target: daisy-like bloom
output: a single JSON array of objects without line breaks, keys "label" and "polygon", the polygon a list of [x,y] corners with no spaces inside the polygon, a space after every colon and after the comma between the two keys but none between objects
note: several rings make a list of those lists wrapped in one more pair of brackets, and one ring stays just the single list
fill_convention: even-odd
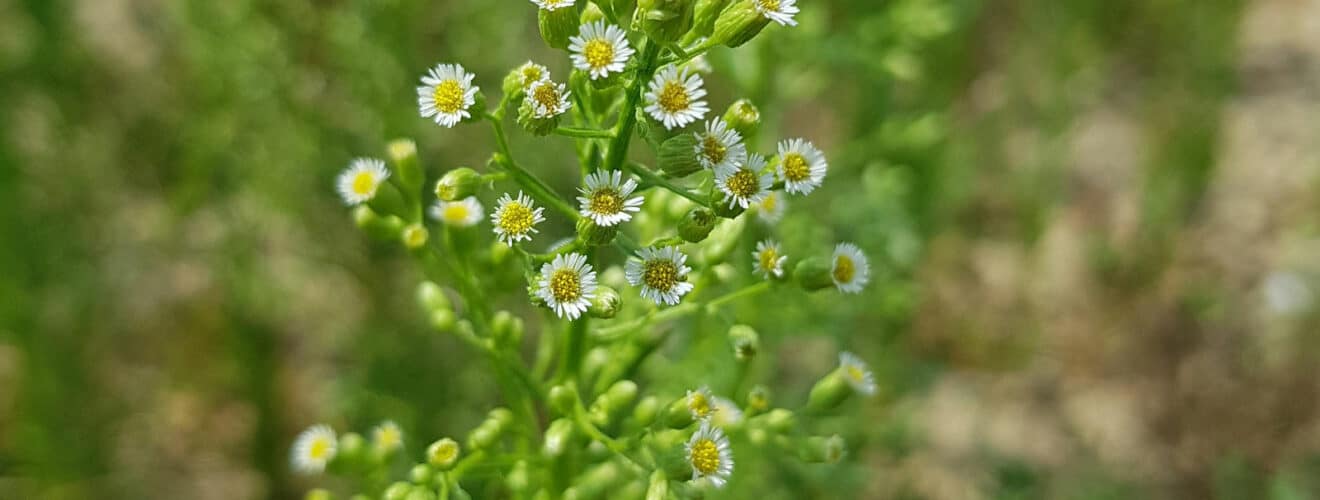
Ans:
[{"label": "daisy-like bloom", "polygon": [[511,247],[515,242],[531,239],[531,234],[539,232],[534,226],[545,220],[543,216],[543,208],[536,207],[531,199],[520,191],[516,199],[512,197],[507,193],[497,200],[498,206],[491,216],[491,220],[498,239]]},{"label": "daisy-like bloom", "polygon": [[456,227],[469,227],[478,223],[483,216],[483,207],[476,197],[470,196],[461,200],[450,202],[438,201],[431,208],[429,213],[431,217],[448,225]]},{"label": "daisy-like bloom", "polygon": [[708,421],[702,421],[699,430],[694,434],[686,445],[687,459],[693,471],[692,481],[705,478],[716,488],[723,487],[733,472],[734,463],[731,448],[727,438],[719,427],[714,426]]},{"label": "daisy-like bloom", "polygon": [[569,97],[571,93],[564,84],[557,84],[548,79],[542,79],[531,84],[527,91],[527,98],[531,105],[534,117],[540,119],[551,118],[567,112],[570,108]]},{"label": "daisy-like bloom", "polygon": [[380,185],[388,178],[390,174],[382,160],[370,158],[359,158],[352,160],[348,168],[340,174],[337,180],[337,190],[346,204],[352,206],[367,202],[374,198]]},{"label": "daisy-like bloom", "polygon": [[559,317],[575,320],[590,307],[592,299],[594,299],[597,287],[597,277],[585,255],[575,253],[557,255],[553,261],[543,265],[538,283],[537,295],[544,300]]},{"label": "daisy-like bloom", "polygon": [[472,84],[475,75],[467,72],[460,64],[439,64],[420,79],[424,85],[417,87],[420,112],[422,117],[431,118],[438,124],[445,127],[452,127],[472,115],[468,110],[475,102],[475,95],[480,89]]},{"label": "daisy-like bloom", "polygon": [[552,11],[562,8],[574,6],[576,0],[530,0],[541,9]]},{"label": "daisy-like bloom", "polygon": [[787,207],[787,200],[783,193],[776,191],[772,191],[767,194],[756,207],[756,211],[758,216],[764,223],[772,225],[777,223],[782,219]]},{"label": "daisy-like bloom", "polygon": [[577,198],[580,203],[580,211],[582,215],[591,219],[599,226],[612,226],[630,220],[633,213],[638,212],[644,200],[641,196],[629,198],[638,185],[633,179],[623,180],[621,171],[608,172],[602,170],[588,175],[585,179],[586,188],[579,188],[582,195]]},{"label": "daisy-like bloom", "polygon": [[625,277],[631,285],[641,287],[641,295],[659,304],[677,305],[681,297],[693,289],[694,285],[685,280],[691,268],[685,265],[687,256],[673,247],[648,247],[638,251],[640,259],[630,259],[625,267]]},{"label": "daisy-like bloom", "polygon": [[831,276],[838,289],[845,293],[858,293],[869,281],[869,264],[867,258],[856,245],[849,243],[841,243],[836,246],[832,259]]},{"label": "daisy-like bloom", "polygon": [[754,265],[754,271],[759,274],[764,278],[769,279],[773,277],[777,278],[783,276],[783,265],[787,259],[787,256],[781,253],[778,243],[768,239],[757,243],[756,249],[752,254],[755,260]]},{"label": "daisy-like bloom", "polygon": [[839,356],[840,369],[845,379],[854,390],[859,393],[868,396],[872,395],[877,391],[872,372],[869,370],[864,361],[857,356],[850,352],[842,352]]},{"label": "daisy-like bloom", "polygon": [[717,396],[712,397],[712,404],[714,407],[714,413],[712,417],[712,422],[722,428],[737,425],[742,422],[743,412],[732,400]]},{"label": "daisy-like bloom", "polygon": [[628,59],[635,53],[629,45],[624,30],[612,24],[608,25],[603,21],[596,21],[582,26],[579,35],[570,38],[570,52],[574,67],[588,72],[592,80],[608,77],[610,73],[622,72]]},{"label": "daisy-like bloom", "polygon": [[384,453],[391,453],[401,448],[403,444],[403,434],[401,429],[394,421],[384,421],[372,430],[372,438],[373,444],[377,451]]},{"label": "daisy-like bloom", "polygon": [[740,164],[746,160],[747,152],[741,135],[720,118],[716,119],[706,122],[705,132],[694,133],[697,140],[695,147],[697,158],[703,167],[713,169]]},{"label": "daisy-like bloom", "polygon": [[550,78],[550,72],[545,66],[528,61],[517,69],[520,80],[520,89],[527,90],[533,83]]},{"label": "daisy-like bloom", "polygon": [[716,185],[728,198],[730,207],[737,205],[745,209],[762,201],[769,194],[769,189],[773,182],[773,173],[761,173],[766,164],[765,158],[757,154],[749,154],[747,159],[741,166],[725,166],[715,171]]},{"label": "daisy-like bloom", "polygon": [[821,184],[826,174],[827,162],[822,152],[809,142],[802,139],[793,139],[779,142],[778,147],[780,161],[777,170],[779,177],[785,181],[786,190],[790,193],[797,194],[808,194]]},{"label": "daisy-like bloom", "polygon": [[658,121],[662,122],[667,129],[680,128],[703,118],[709,110],[706,102],[702,99],[706,94],[701,76],[685,68],[679,68],[673,65],[669,65],[659,71],[649,84],[649,91],[645,94],[646,106],[645,110]]},{"label": "daisy-like bloom", "polygon": [[686,404],[694,419],[699,420],[705,419],[711,417],[717,409],[713,406],[714,402],[714,398],[710,390],[707,386],[702,386],[696,390],[688,390],[686,397]]},{"label": "daisy-like bloom", "polygon": [[754,0],[756,10],[763,16],[782,25],[796,26],[797,22],[794,20],[794,16],[799,12],[799,8],[795,5],[797,0]]},{"label": "daisy-like bloom", "polygon": [[337,438],[335,433],[328,425],[315,425],[299,434],[293,444],[291,452],[291,461],[293,466],[297,471],[307,474],[313,474],[322,472],[330,460],[334,458],[337,450]]}]

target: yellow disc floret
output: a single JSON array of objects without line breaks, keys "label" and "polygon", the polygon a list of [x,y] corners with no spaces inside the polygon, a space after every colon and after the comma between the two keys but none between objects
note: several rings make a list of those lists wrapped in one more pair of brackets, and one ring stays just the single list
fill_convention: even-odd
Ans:
[{"label": "yellow disc floret", "polygon": [[558,269],[552,276],[549,283],[550,292],[556,300],[560,302],[571,302],[576,300],[581,297],[582,293],[581,281],[578,273],[571,269]]},{"label": "yellow disc floret", "polygon": [[678,270],[677,266],[671,261],[667,260],[653,260],[645,263],[643,273],[643,282],[648,286],[654,289],[665,291],[672,289],[679,281]]},{"label": "yellow disc floret", "polygon": [[723,143],[715,137],[708,135],[703,140],[702,148],[703,154],[707,160],[714,164],[718,164],[724,161],[727,154],[727,149]]},{"label": "yellow disc floret", "polygon": [[464,92],[462,86],[457,80],[451,79],[443,81],[436,85],[433,94],[433,98],[436,108],[443,113],[456,113],[462,110],[464,103]]},{"label": "yellow disc floret", "polygon": [[505,232],[511,234],[525,234],[531,229],[534,223],[533,213],[532,209],[520,203],[514,202],[510,202],[503,208],[498,218],[498,225]]},{"label": "yellow disc floret", "polygon": [[553,84],[543,84],[536,87],[532,97],[536,102],[548,109],[555,109],[558,105],[560,101],[560,96],[558,91]]},{"label": "yellow disc floret", "polygon": [[802,155],[794,153],[789,153],[784,156],[783,161],[783,170],[786,180],[796,182],[808,179],[810,172],[808,163]]},{"label": "yellow disc floret", "polygon": [[760,190],[759,178],[753,171],[745,168],[739,170],[728,178],[726,185],[731,194],[746,198],[754,195]]},{"label": "yellow disc floret", "polygon": [[316,460],[320,460],[327,457],[331,450],[331,443],[328,439],[322,438],[318,438],[312,443],[307,452],[309,457]]},{"label": "yellow disc floret", "polygon": [[780,0],[757,0],[760,7],[764,10],[774,12],[778,12],[780,8]]},{"label": "yellow disc floret", "polygon": [[835,260],[835,265],[833,271],[833,276],[836,281],[840,283],[849,283],[854,279],[856,268],[852,258],[846,255],[838,255]]},{"label": "yellow disc floret", "polygon": [[686,87],[681,82],[673,81],[666,82],[657,100],[660,107],[665,111],[669,113],[674,113],[687,110],[692,102]]},{"label": "yellow disc floret", "polygon": [[703,418],[710,415],[712,411],[711,403],[703,392],[692,392],[688,398],[688,406],[693,415],[699,418]]},{"label": "yellow disc floret", "polygon": [[591,40],[584,45],[583,54],[589,66],[596,69],[603,68],[612,63],[615,55],[615,50],[612,44],[605,40],[600,38]]},{"label": "yellow disc floret", "polygon": [[720,457],[717,445],[712,439],[700,439],[690,447],[690,459],[691,465],[696,471],[702,475],[710,475],[714,473],[719,469],[720,463]]},{"label": "yellow disc floret", "polygon": [[607,215],[612,215],[620,213],[623,207],[623,201],[618,192],[612,189],[601,189],[594,192],[590,198],[589,209],[592,213]]},{"label": "yellow disc floret", "polygon": [[376,184],[375,176],[370,172],[364,171],[356,174],[353,179],[351,186],[353,192],[359,195],[369,195],[375,190]]},{"label": "yellow disc floret", "polygon": [[778,253],[775,248],[772,246],[766,248],[759,253],[759,264],[761,269],[768,272],[776,268],[778,257]]}]

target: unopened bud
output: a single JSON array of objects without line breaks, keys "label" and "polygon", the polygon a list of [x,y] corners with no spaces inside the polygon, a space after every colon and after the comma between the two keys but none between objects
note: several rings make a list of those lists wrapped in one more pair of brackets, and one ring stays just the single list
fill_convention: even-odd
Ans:
[{"label": "unopened bud", "polygon": [[518,345],[521,341],[524,329],[523,320],[513,315],[508,311],[502,310],[495,313],[491,321],[491,327],[492,335],[497,341],[506,345]]},{"label": "unopened bud", "polygon": [[431,444],[427,449],[427,463],[440,470],[449,470],[457,461],[461,453],[461,448],[458,442],[449,438],[443,438]]},{"label": "unopened bud", "polygon": [[716,22],[712,36],[713,41],[724,44],[731,48],[740,46],[753,38],[758,34],[769,24],[770,20],[759,12],[755,4],[756,0],[734,0],[733,4],[723,10]]},{"label": "unopened bud", "polygon": [[635,400],[638,394],[638,386],[630,380],[622,380],[612,385],[606,392],[599,396],[593,404],[591,409],[596,425],[607,426],[614,422]]},{"label": "unopened bud", "polygon": [[721,13],[727,5],[729,0],[697,0],[694,9],[694,21],[693,32],[698,36],[708,37],[712,35],[715,24]]},{"label": "unopened bud", "polygon": [[332,500],[333,496],[330,492],[324,489],[316,488],[318,489],[309,490],[304,496],[304,500]]},{"label": "unopened bud", "polygon": [[531,484],[529,468],[526,460],[518,460],[514,465],[506,477],[506,483],[511,491],[518,494],[514,496],[520,498],[525,498]]},{"label": "unopened bud", "polygon": [[393,215],[385,216],[379,216],[372,208],[365,205],[361,205],[353,209],[353,215],[355,224],[371,237],[382,240],[392,240],[400,237],[404,224],[403,220]]},{"label": "unopened bud", "polygon": [[759,337],[756,331],[750,326],[739,324],[731,327],[727,333],[734,351],[735,359],[745,362],[753,359],[759,350]]},{"label": "unopened bud", "polygon": [[604,246],[612,243],[619,230],[619,225],[607,226],[603,226],[597,225],[590,217],[582,217],[577,221],[576,228],[579,241],[591,246]]},{"label": "unopened bud", "polygon": [[712,211],[702,208],[696,208],[689,211],[678,224],[678,233],[681,238],[687,242],[696,243],[700,242],[706,239],[715,227],[718,219]]},{"label": "unopened bud", "polygon": [[366,441],[360,434],[353,432],[349,432],[340,436],[336,453],[334,458],[339,461],[350,462],[355,462],[362,459],[365,455],[366,445]]},{"label": "unopened bud", "polygon": [[406,500],[413,487],[411,484],[404,482],[395,482],[388,487],[383,495],[384,500]]},{"label": "unopened bud", "polygon": [[426,485],[433,479],[435,470],[427,464],[417,464],[412,467],[409,474],[410,480],[417,485]]},{"label": "unopened bud", "polygon": [[655,396],[648,396],[640,401],[634,408],[632,417],[638,426],[643,427],[648,427],[653,423],[660,409],[661,403]]},{"label": "unopened bud", "polygon": [[602,21],[606,19],[605,13],[601,9],[595,2],[587,3],[580,16],[580,25],[584,25],[598,21]]},{"label": "unopened bud", "polygon": [[451,309],[452,306],[442,287],[431,281],[423,281],[418,287],[416,292],[418,303],[422,308],[428,311],[443,309]]},{"label": "unopened bud", "polygon": [[806,439],[800,443],[797,450],[799,458],[808,463],[827,463],[831,464],[838,463],[846,453],[846,443],[840,435],[833,435],[828,437],[813,436]]},{"label": "unopened bud", "polygon": [[796,418],[792,412],[786,409],[775,409],[760,417],[763,423],[765,428],[778,433],[785,433],[793,429],[796,423]]},{"label": "unopened bud", "polygon": [[578,395],[576,390],[572,385],[564,384],[553,386],[547,395],[551,406],[553,408],[561,414],[566,415],[572,414],[574,408],[578,403]]},{"label": "unopened bud", "polygon": [[652,473],[649,486],[647,490],[645,500],[666,500],[668,496],[668,479],[662,470],[657,470]]},{"label": "unopened bud", "polygon": [[746,143],[751,143],[752,139],[759,130],[761,122],[761,114],[758,108],[748,99],[740,99],[729,106],[722,119],[743,137]]},{"label": "unopened bud", "polygon": [[474,195],[482,183],[481,176],[475,170],[465,167],[459,167],[448,172],[435,184],[435,194],[442,201],[454,201]]},{"label": "unopened bud", "polygon": [[429,233],[425,227],[420,224],[410,224],[402,231],[402,240],[405,246],[409,249],[415,250],[423,247],[427,242],[429,237]]},{"label": "unopened bud", "polygon": [[830,263],[822,259],[813,257],[800,261],[793,271],[793,278],[802,288],[808,291],[814,291],[834,286]]},{"label": "unopened bud", "polygon": [[622,300],[620,294],[614,288],[602,285],[597,287],[596,296],[592,301],[588,313],[593,317],[603,319],[609,319],[615,317],[622,307]]},{"label": "unopened bud", "polygon": [[808,407],[814,411],[826,411],[836,408],[853,394],[853,389],[844,378],[843,374],[836,370],[829,373],[814,385],[809,394]]},{"label": "unopened bud", "polygon": [[578,34],[579,30],[579,14],[577,6],[570,2],[562,2],[553,9],[541,8],[538,12],[538,23],[543,40],[551,47],[557,49],[564,49],[568,47],[570,38]]},{"label": "unopened bud", "polygon": [[665,140],[661,145],[657,154],[657,168],[672,177],[683,177],[699,171],[703,168],[698,158],[697,152],[698,140],[693,134],[682,133]]},{"label": "unopened bud", "polygon": [[565,418],[561,418],[551,422],[544,435],[543,452],[548,457],[557,457],[561,455],[566,448],[572,438],[575,426],[571,420]]},{"label": "unopened bud", "polygon": [[769,409],[771,402],[769,389],[762,385],[758,385],[750,389],[747,396],[747,409],[749,413],[758,413],[763,412]]},{"label": "unopened bud", "polygon": [[677,41],[692,28],[694,0],[638,0],[634,23],[655,40],[664,43]]},{"label": "unopened bud", "polygon": [[431,312],[428,318],[432,327],[438,331],[443,332],[448,332],[453,330],[456,325],[457,319],[456,315],[452,309],[438,309]]},{"label": "unopened bud", "polygon": [[418,196],[424,180],[424,176],[418,160],[416,143],[410,139],[396,139],[387,144],[387,154],[398,173],[398,178],[403,186],[406,193],[414,197]]},{"label": "unopened bud", "polygon": [[436,500],[436,493],[428,488],[418,487],[414,487],[405,498],[405,500]]}]

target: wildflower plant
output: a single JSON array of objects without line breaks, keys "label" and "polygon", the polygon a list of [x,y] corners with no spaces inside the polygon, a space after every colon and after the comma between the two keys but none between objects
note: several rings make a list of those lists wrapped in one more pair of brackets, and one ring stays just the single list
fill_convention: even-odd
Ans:
[{"label": "wildflower plant", "polygon": [[[822,377],[804,403],[776,405],[766,387],[744,379],[724,393],[713,379],[674,393],[668,386],[636,380],[639,366],[665,341],[675,322],[712,314],[722,307],[760,294],[857,293],[867,285],[871,271],[864,250],[848,242],[835,242],[833,254],[789,247],[779,238],[751,239],[748,218],[773,231],[792,197],[812,195],[829,177],[827,154],[805,138],[789,138],[758,152],[760,110],[744,98],[716,117],[696,60],[718,46],[738,47],[771,25],[794,27],[799,9],[794,0],[639,0],[529,0],[546,44],[562,51],[563,62],[527,61],[512,67],[499,86],[453,62],[438,63],[419,78],[417,113],[441,134],[460,126],[490,126],[496,148],[483,168],[452,167],[430,181],[413,140],[391,142],[384,160],[354,159],[335,182],[356,223],[371,236],[399,242],[429,279],[418,287],[418,302],[434,328],[462,340],[475,356],[487,359],[504,403],[464,435],[430,436],[419,442],[390,420],[366,431],[371,443],[353,431],[339,435],[323,424],[312,425],[291,447],[292,467],[308,475],[326,472],[357,478],[363,495],[393,499],[469,498],[475,492],[473,470],[498,468],[503,483],[480,482],[481,492],[510,498],[690,498],[739,482],[735,456],[785,452],[808,462],[837,461],[846,446],[838,436],[808,436],[800,420],[831,414],[849,397],[874,395],[877,388],[864,360],[854,354],[840,353],[838,368]],[[509,133],[512,123],[543,141],[572,141],[577,157],[534,159],[512,150]],[[737,364],[743,379],[760,351],[757,331],[741,323],[728,329],[728,348],[716,362]],[[524,319],[495,306],[511,297],[543,312],[535,355],[529,362],[522,351]],[[550,165],[575,163],[580,175],[575,193],[560,193],[543,179]],[[413,462],[406,476],[383,481],[400,461]],[[554,80],[553,66],[573,68]],[[509,275],[522,280],[522,286],[507,287]],[[498,100],[482,90],[500,89]]]}]

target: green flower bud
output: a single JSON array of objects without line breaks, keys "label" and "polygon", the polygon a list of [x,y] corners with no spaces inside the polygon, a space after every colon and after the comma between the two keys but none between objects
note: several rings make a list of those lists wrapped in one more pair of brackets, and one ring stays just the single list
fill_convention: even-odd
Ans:
[{"label": "green flower bud", "polygon": [[431,281],[423,281],[418,287],[416,292],[418,303],[425,310],[430,311],[444,309],[452,309],[452,306],[442,287]]},{"label": "green flower bud", "polygon": [[566,49],[569,45],[569,39],[579,33],[579,12],[575,5],[565,5],[552,9],[542,8],[538,10],[538,23],[543,40],[551,47],[557,49]]},{"label": "green flower bud", "polygon": [[737,47],[749,41],[758,34],[770,23],[770,19],[764,16],[757,11],[755,4],[756,0],[734,0],[734,3],[724,10],[716,21],[711,41],[724,44],[732,48]]},{"label": "green flower bud", "polygon": [[492,335],[497,341],[506,345],[518,345],[521,341],[524,329],[523,320],[513,315],[508,311],[502,310],[496,312],[491,321],[491,327]]},{"label": "green flower bud", "polygon": [[304,499],[307,500],[332,500],[333,496],[329,491],[322,489],[318,488],[316,489],[310,490],[305,494]]},{"label": "green flower bud", "polygon": [[383,496],[384,500],[405,500],[413,488],[413,485],[405,482],[395,482],[387,488]]},{"label": "green flower bud", "polygon": [[662,43],[669,43],[676,42],[691,29],[693,21],[693,14],[694,0],[638,0],[638,4],[634,19],[634,25],[638,26],[652,38]]},{"label": "green flower bud", "polygon": [[528,464],[526,460],[518,460],[509,472],[506,478],[506,483],[511,491],[518,494],[514,497],[521,498],[525,498],[531,484],[529,468]]},{"label": "green flower bud", "polygon": [[434,491],[433,491],[428,488],[414,487],[405,498],[405,500],[436,500],[437,497]]},{"label": "green flower bud", "polygon": [[416,464],[411,469],[409,475],[410,479],[414,484],[421,485],[425,485],[431,481],[434,477],[435,470],[431,467],[425,464]]},{"label": "green flower bud", "polygon": [[382,217],[371,208],[365,205],[361,205],[353,209],[353,215],[355,224],[371,237],[382,240],[392,240],[400,237],[405,222],[398,217],[391,215]]},{"label": "green flower bud", "polygon": [[683,177],[699,171],[703,168],[698,159],[697,152],[698,141],[695,135],[687,133],[682,133],[669,138],[662,143],[657,155],[657,168],[672,177]]},{"label": "green flower bud", "polygon": [[633,420],[641,427],[649,427],[654,421],[659,412],[661,403],[655,396],[648,396],[640,401],[635,407],[633,413]]},{"label": "green flower bud", "polygon": [[770,394],[768,388],[762,385],[756,385],[748,392],[746,404],[746,410],[749,414],[753,414],[763,412],[769,409],[771,402]]},{"label": "green flower bud", "polygon": [[335,455],[335,460],[345,462],[357,462],[365,457],[366,447],[366,441],[359,433],[349,432],[340,436],[337,451]]},{"label": "green flower bud", "polygon": [[612,243],[619,230],[619,225],[609,226],[599,226],[590,217],[583,217],[577,220],[576,228],[579,241],[591,246],[604,246]]},{"label": "green flower bud", "polygon": [[728,198],[720,197],[712,202],[712,207],[714,214],[722,218],[731,219],[735,219],[747,210],[736,203],[730,203]]},{"label": "green flower bud", "polygon": [[441,201],[453,201],[462,199],[475,194],[482,183],[481,176],[475,170],[465,167],[459,167],[447,172],[435,185],[435,194]]},{"label": "green flower bud", "polygon": [[548,457],[557,457],[561,455],[568,446],[573,436],[575,426],[571,420],[565,418],[561,418],[551,422],[545,433],[542,451]]},{"label": "green flower bud", "polygon": [[408,249],[413,250],[422,248],[427,242],[429,237],[429,233],[425,227],[420,224],[410,224],[403,229],[401,237],[404,244]]},{"label": "green flower bud", "polygon": [[761,114],[758,108],[748,99],[740,99],[729,106],[722,118],[744,138],[744,142],[750,144],[759,129],[761,121]]},{"label": "green flower bud", "polygon": [[618,419],[631,405],[638,395],[638,387],[633,381],[623,380],[614,384],[596,399],[592,405],[591,412],[594,422],[600,426],[608,426]]},{"label": "green flower bud", "polygon": [[753,359],[759,350],[759,336],[755,330],[750,326],[738,324],[731,327],[728,332],[728,336],[734,352],[735,358],[739,361],[745,362]]},{"label": "green flower bud", "polygon": [[717,218],[714,213],[703,208],[696,208],[689,211],[678,224],[678,234],[683,240],[693,243],[699,243],[707,238],[716,225]]},{"label": "green flower bud", "polygon": [[622,300],[620,295],[614,288],[602,285],[597,287],[596,296],[592,301],[588,313],[593,317],[603,319],[609,319],[614,317],[622,309]]},{"label": "green flower bud", "polygon": [[548,394],[549,403],[553,409],[564,415],[572,414],[574,407],[578,404],[579,398],[576,390],[574,386],[567,384],[563,384],[552,387]]},{"label": "green flower bud", "polygon": [[814,411],[825,411],[834,409],[844,402],[854,392],[851,386],[839,371],[835,370],[828,374],[815,384],[809,394],[808,408]]},{"label": "green flower bud", "polygon": [[590,381],[596,379],[611,359],[610,351],[604,347],[595,347],[587,352],[583,359],[581,369],[582,379]]},{"label": "green flower bud", "polygon": [[478,450],[486,449],[494,445],[500,439],[500,429],[496,426],[483,423],[475,428],[468,434],[466,442],[469,449]]},{"label": "green flower bud", "polygon": [[577,492],[577,498],[598,498],[605,495],[615,488],[623,477],[619,463],[611,461],[590,468],[583,472],[574,486]]},{"label": "green flower bud", "polygon": [[417,148],[415,142],[410,139],[396,139],[387,144],[387,153],[398,173],[398,178],[407,193],[415,197],[419,192],[425,177],[417,157]]},{"label": "green flower bud", "polygon": [[518,109],[517,123],[527,132],[538,136],[546,136],[553,132],[560,124],[560,115],[555,115],[548,117],[541,118],[537,117],[531,96],[524,98]]},{"label": "green flower bud", "polygon": [[808,291],[814,291],[835,286],[832,275],[832,267],[829,262],[823,259],[812,257],[800,261],[793,271],[793,277],[802,288]]},{"label": "green flower bud", "polygon": [[647,490],[645,500],[666,500],[668,496],[668,479],[662,470],[656,470],[651,474],[650,479],[649,486]]},{"label": "green flower bud", "polygon": [[773,410],[759,418],[765,428],[778,433],[785,433],[793,429],[796,424],[796,418],[792,411],[780,408]]},{"label": "green flower bud", "polygon": [[471,500],[470,494],[465,491],[462,487],[455,483],[450,491],[450,500]]},{"label": "green flower bud", "polygon": [[496,240],[489,245],[487,252],[490,258],[491,264],[497,267],[505,263],[512,254],[513,252],[511,246],[507,245],[500,241]]},{"label": "green flower bud", "polygon": [[429,320],[432,327],[439,332],[448,332],[453,331],[457,321],[456,315],[452,309],[438,309],[430,312]]},{"label": "green flower bud", "polygon": [[580,25],[588,24],[593,22],[605,20],[606,16],[599,6],[594,3],[588,3],[583,9],[579,19],[580,21]]},{"label": "green flower bud", "polygon": [[708,37],[712,35],[716,21],[721,13],[727,5],[729,0],[697,0],[694,9],[694,23],[693,32],[699,36]]},{"label": "green flower bud", "polygon": [[797,449],[799,458],[808,463],[825,463],[834,464],[839,462],[846,453],[846,444],[842,437],[836,434],[828,437],[812,436],[800,442]]},{"label": "green flower bud", "polygon": [[461,448],[458,442],[449,438],[443,438],[429,445],[426,452],[428,464],[440,470],[449,470],[457,461],[461,453]]}]

